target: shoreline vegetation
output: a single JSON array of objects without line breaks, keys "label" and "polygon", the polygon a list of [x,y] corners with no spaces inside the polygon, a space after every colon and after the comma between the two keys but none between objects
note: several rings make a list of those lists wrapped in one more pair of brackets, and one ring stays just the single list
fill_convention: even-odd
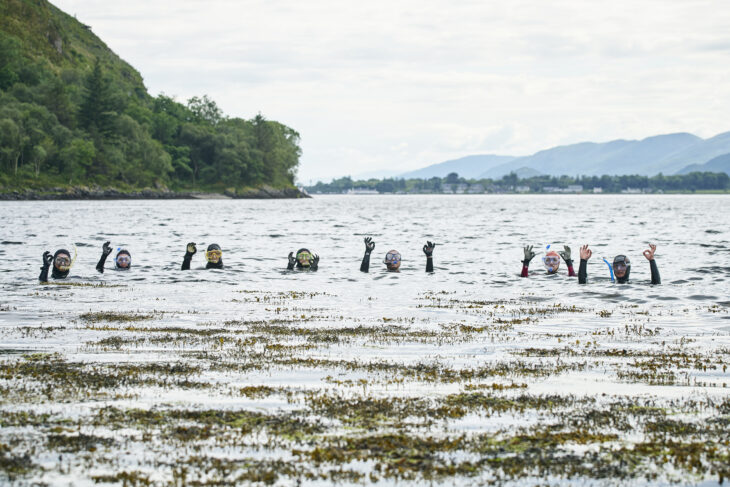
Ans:
[{"label": "shoreline vegetation", "polygon": [[81,23],[44,0],[8,0],[0,3],[0,199],[25,199],[166,198],[193,197],[205,193],[244,198],[303,197],[294,184],[301,153],[297,131],[279,122],[267,119],[260,113],[249,119],[230,117],[207,95],[194,96],[183,102],[162,93],[154,97],[148,93],[141,74],[107,47],[92,31],[92,27]]},{"label": "shoreline vegetation", "polygon": [[545,175],[521,178],[513,172],[497,180],[487,179],[466,179],[453,172],[443,178],[435,177],[427,179],[412,178],[408,179],[395,178],[356,180],[346,176],[327,183],[320,182],[303,188],[310,195],[335,194],[482,194],[698,194],[730,194],[730,177],[727,173],[695,172],[689,174],[665,176],[661,173],[651,177],[638,175],[604,176],[562,176],[558,177]]}]

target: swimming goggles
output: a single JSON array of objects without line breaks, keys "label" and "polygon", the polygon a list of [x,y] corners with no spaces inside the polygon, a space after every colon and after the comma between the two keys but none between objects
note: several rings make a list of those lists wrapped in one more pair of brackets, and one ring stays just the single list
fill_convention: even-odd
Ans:
[{"label": "swimming goggles", "polygon": [[387,264],[395,265],[401,261],[401,254],[397,252],[388,252],[383,262]]},{"label": "swimming goggles", "polygon": [[55,258],[54,262],[54,266],[61,271],[66,271],[70,269],[72,264],[72,260],[64,254],[60,254]]},{"label": "swimming goggles", "polygon": [[122,254],[118,256],[117,256],[115,260],[116,265],[119,267],[129,267],[131,264],[131,256],[130,256],[126,254]]},{"label": "swimming goggles", "polygon": [[211,250],[206,252],[205,254],[207,261],[212,262],[220,260],[220,259],[222,255],[222,251],[220,250]]}]

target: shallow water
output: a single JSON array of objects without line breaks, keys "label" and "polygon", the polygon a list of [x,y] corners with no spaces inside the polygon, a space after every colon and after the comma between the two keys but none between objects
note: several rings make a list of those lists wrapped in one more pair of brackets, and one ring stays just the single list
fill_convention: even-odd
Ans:
[{"label": "shallow water", "polygon": [[[519,392],[539,396],[556,394],[596,401],[656,401],[664,407],[678,400],[676,413],[701,421],[725,417],[723,408],[692,408],[688,403],[699,398],[716,403],[726,400],[729,375],[721,366],[730,356],[729,272],[730,222],[727,196],[327,196],[304,200],[266,201],[240,200],[65,202],[0,202],[0,359],[6,371],[0,380],[6,394],[0,405],[3,411],[52,412],[51,423],[44,426],[9,423],[0,435],[0,444],[16,445],[16,452],[26,451],[36,438],[51,434],[54,420],[91,417],[105,407],[201,410],[250,410],[273,415],[293,411],[308,420],[318,417],[308,393],[373,398],[424,398],[432,402],[493,383],[520,384]],[[37,359],[78,364],[112,373],[116,364],[185,364],[197,367],[183,375],[193,383],[133,383],[120,388],[49,380],[13,368],[38,352],[60,354]],[[95,454],[72,452],[65,464],[48,453],[31,455],[34,466],[8,477],[19,483],[32,481],[94,483],[93,475],[135,471],[161,484],[173,482],[173,473],[133,454],[122,463],[110,461],[111,453],[95,449]],[[541,426],[540,410],[498,416],[471,410],[460,419],[442,420],[434,434],[481,432],[498,435],[518,425]],[[587,242],[593,250],[585,287],[568,277],[563,263],[558,276],[546,276],[540,261],[548,244],[557,251],[570,244],[577,267],[579,246]],[[78,255],[67,282],[102,286],[40,285],[37,280],[43,251],[75,247]],[[404,370],[387,372],[383,364],[436,365],[441,372],[494,366],[506,369],[454,381]],[[133,267],[129,272],[114,272],[111,257],[102,276],[94,268],[105,240],[132,251]],[[319,272],[286,272],[286,255],[304,246],[321,255]],[[632,259],[631,285],[614,285],[602,260],[623,252]],[[586,482],[593,475],[523,470],[524,475],[498,476],[501,482],[550,475],[554,482]],[[252,459],[267,441],[261,437],[244,448],[231,446],[210,456]],[[203,249],[212,242],[222,246],[225,270],[204,270]],[[641,254],[650,242],[658,245],[656,257],[663,285],[649,286],[649,264]],[[703,475],[677,466],[682,483],[718,480],[707,459]],[[390,248],[399,250],[404,258],[401,273],[386,273],[381,260]],[[519,278],[523,244],[538,250],[529,279]],[[359,272],[365,235],[376,241],[369,275]],[[146,315],[138,322],[82,316],[90,312],[116,312]],[[196,241],[199,251],[189,272],[178,270],[188,241]],[[425,274],[424,241],[436,241],[435,274]],[[262,384],[277,390],[254,398],[229,391]],[[263,456],[288,459],[296,451],[286,442]],[[357,327],[390,331],[391,335],[344,336]],[[140,448],[135,437],[106,432],[125,448]],[[471,475],[441,473],[428,478],[458,484]],[[411,432],[412,427],[381,421],[376,431]],[[379,481],[422,481],[425,477],[381,474]],[[161,439],[157,457],[161,462],[177,448]],[[624,431],[618,436],[628,444],[654,436],[640,430],[633,439]],[[274,480],[284,485],[296,478],[315,481],[299,471]],[[301,330],[335,330],[333,337],[292,333]],[[354,461],[346,464],[354,471],[372,472],[372,465]],[[660,468],[660,476],[640,480],[664,482],[675,473]],[[481,480],[494,479],[495,467],[482,467]],[[545,374],[517,370],[526,365],[545,368]],[[90,427],[86,433],[104,436],[104,426]],[[191,478],[205,479],[201,468],[191,467]],[[353,481],[332,475],[317,482]],[[636,354],[616,359],[616,348]],[[346,423],[330,416],[336,432]],[[38,393],[45,388],[62,390],[64,394]],[[710,433],[692,440],[716,441]],[[296,468],[318,467],[303,460]],[[217,480],[232,481],[224,471]],[[50,439],[46,451],[56,451]],[[377,370],[362,365],[380,364]]]}]

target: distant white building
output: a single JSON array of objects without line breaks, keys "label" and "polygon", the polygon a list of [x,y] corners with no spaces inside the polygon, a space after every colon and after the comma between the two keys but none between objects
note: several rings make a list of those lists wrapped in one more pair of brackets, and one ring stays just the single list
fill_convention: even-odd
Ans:
[{"label": "distant white building", "polygon": [[620,192],[623,194],[641,194],[642,192],[642,190],[638,188],[627,188],[623,190]]},{"label": "distant white building", "polygon": [[583,191],[583,186],[581,185],[569,185],[565,190],[565,192],[570,193],[582,193]]},{"label": "distant white building", "polygon": [[603,191],[604,190],[600,187],[594,187],[593,189],[593,193],[596,194],[602,193]]},{"label": "distant white building", "polygon": [[380,193],[377,190],[369,188],[351,188],[345,192],[345,194],[354,195],[376,195]]},{"label": "distant white building", "polygon": [[485,189],[482,184],[472,184],[474,185],[470,185],[467,191],[470,194],[480,194],[485,192]]},{"label": "distant white building", "polygon": [[519,186],[515,187],[515,192],[520,193],[526,193],[530,191],[530,187],[528,186]]}]

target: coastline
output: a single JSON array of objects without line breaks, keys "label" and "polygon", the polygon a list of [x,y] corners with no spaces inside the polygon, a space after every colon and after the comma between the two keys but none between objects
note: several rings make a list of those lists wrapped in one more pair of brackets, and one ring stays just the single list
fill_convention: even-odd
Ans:
[{"label": "coastline", "polygon": [[308,194],[296,188],[288,188],[278,189],[265,185],[258,188],[250,188],[220,192],[194,191],[173,191],[166,189],[155,189],[147,188],[135,191],[123,191],[113,188],[87,187],[51,188],[35,190],[30,189],[0,192],[0,201],[58,200],[109,200],[132,199],[266,199],[286,199],[311,198]]}]

